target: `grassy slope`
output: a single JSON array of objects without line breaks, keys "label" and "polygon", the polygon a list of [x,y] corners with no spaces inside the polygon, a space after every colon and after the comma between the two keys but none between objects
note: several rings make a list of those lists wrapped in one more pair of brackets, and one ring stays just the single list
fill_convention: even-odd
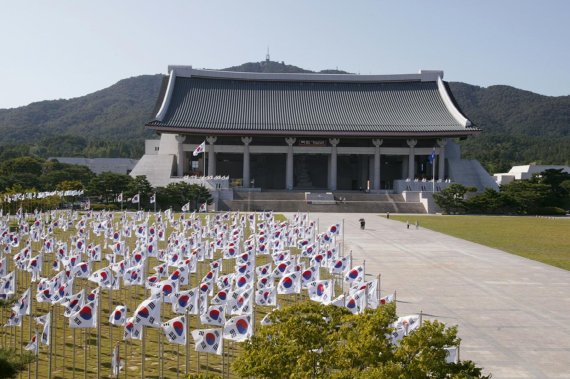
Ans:
[{"label": "grassy slope", "polygon": [[520,217],[480,216],[391,216],[393,219],[414,224],[418,220],[421,226],[433,230],[491,247],[568,270],[570,270],[570,220],[557,218],[553,219],[543,218]]}]

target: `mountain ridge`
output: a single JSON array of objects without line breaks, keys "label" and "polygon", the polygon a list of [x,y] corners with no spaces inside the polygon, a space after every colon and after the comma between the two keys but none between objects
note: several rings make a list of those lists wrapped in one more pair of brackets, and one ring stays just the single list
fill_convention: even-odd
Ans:
[{"label": "mountain ridge", "polygon": [[[3,136],[0,145],[30,145],[30,150],[42,156],[48,153],[41,142],[49,140],[56,144],[58,137],[70,137],[85,141],[85,145],[116,143],[125,146],[113,149],[91,150],[83,155],[100,156],[115,154],[137,158],[143,153],[145,139],[153,137],[153,132],[143,127],[151,119],[164,74],[138,76],[122,79],[113,85],[90,94],[70,99],[46,100],[15,108],[0,109],[0,132]],[[491,171],[504,169],[513,164],[524,164],[532,161],[547,164],[568,164],[570,159],[570,96],[547,96],[505,85],[496,85],[485,87],[459,82],[448,82],[456,102],[467,117],[483,131],[482,135],[462,141],[464,156],[479,159]],[[281,62],[264,61],[247,63],[223,69],[229,71],[260,72],[306,73],[315,72]],[[329,69],[318,73],[348,73],[340,70]],[[75,151],[70,154],[80,155],[82,151]]]}]

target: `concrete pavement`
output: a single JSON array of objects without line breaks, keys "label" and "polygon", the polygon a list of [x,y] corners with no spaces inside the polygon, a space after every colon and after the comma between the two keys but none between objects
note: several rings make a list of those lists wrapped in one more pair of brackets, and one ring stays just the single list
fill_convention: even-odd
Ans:
[{"label": "concrete pavement", "polygon": [[[410,225],[409,231],[404,223],[387,219],[382,215],[365,214],[311,213],[310,218],[318,219],[321,230],[334,223],[344,222],[345,253],[352,250],[354,266],[366,259],[366,273],[374,275],[381,274],[382,296],[397,290],[397,307],[399,316],[423,311],[425,319],[437,319],[449,325],[458,325],[461,339],[461,359],[470,359],[483,368],[485,373],[492,373],[494,378],[570,378],[570,272],[480,245]],[[366,218],[366,230],[359,230],[359,218]]]}]

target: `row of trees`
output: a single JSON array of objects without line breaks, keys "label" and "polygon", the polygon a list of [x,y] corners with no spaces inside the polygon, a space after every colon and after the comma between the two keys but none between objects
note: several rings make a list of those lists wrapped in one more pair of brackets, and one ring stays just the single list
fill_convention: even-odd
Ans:
[{"label": "row of trees", "polygon": [[561,170],[550,169],[527,180],[516,180],[508,184],[501,186],[498,192],[491,189],[487,189],[481,193],[473,196],[467,196],[477,190],[473,187],[467,187],[460,184],[454,184],[439,193],[434,194],[434,201],[445,213],[452,214],[462,213],[483,214],[537,214],[564,215],[570,208],[570,174],[566,173]]},{"label": "row of trees", "polygon": [[31,156],[46,159],[50,157],[88,157],[92,158],[101,157],[122,157],[126,158],[139,157],[144,153],[144,137],[119,140],[115,139],[87,139],[83,137],[67,135],[58,135],[58,136],[36,139],[37,142],[24,144],[18,144],[0,145],[0,160],[12,159],[18,157]]},{"label": "row of trees", "polygon": [[[85,196],[89,198],[94,206],[108,209],[119,207],[118,196],[123,194],[123,207],[139,208],[139,204],[134,204],[126,200],[138,194],[141,208],[154,208],[155,204],[150,203],[151,197],[155,197],[157,208],[171,208],[179,209],[182,205],[190,203],[190,209],[196,209],[204,202],[210,204],[212,200],[211,195],[207,189],[201,186],[184,183],[174,183],[164,187],[153,188],[144,175],[134,178],[129,175],[107,172],[96,175],[84,166],[61,163],[28,156],[24,156],[5,160],[0,165],[0,193],[8,195],[31,192],[79,190],[85,191]],[[68,198],[56,199],[52,197],[44,199],[22,199],[16,202],[3,204],[4,209],[12,212],[22,205],[31,208],[37,208],[50,209],[75,200]]]},{"label": "row of trees", "polygon": [[331,305],[325,306],[315,302],[306,302],[272,312],[270,318],[273,324],[259,328],[251,339],[244,343],[244,349],[240,357],[233,362],[233,369],[242,377],[273,378],[336,378],[340,379],[359,378],[487,378],[472,361],[446,362],[446,347],[458,346],[457,327],[448,327],[437,321],[431,322],[427,321],[397,344],[392,344],[386,336],[391,333],[391,325],[397,318],[395,305],[391,303],[361,314],[351,314],[347,309]]}]

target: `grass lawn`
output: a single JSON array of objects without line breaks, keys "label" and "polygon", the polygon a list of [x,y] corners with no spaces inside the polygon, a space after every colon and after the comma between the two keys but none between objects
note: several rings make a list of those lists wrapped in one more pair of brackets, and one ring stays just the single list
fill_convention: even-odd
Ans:
[{"label": "grass lawn", "polygon": [[421,227],[429,229],[498,249],[514,254],[561,268],[570,270],[570,219],[562,218],[552,218],[485,216],[441,216],[405,215],[401,216],[391,215],[392,219],[404,222],[409,221],[413,226],[418,220]]}]

